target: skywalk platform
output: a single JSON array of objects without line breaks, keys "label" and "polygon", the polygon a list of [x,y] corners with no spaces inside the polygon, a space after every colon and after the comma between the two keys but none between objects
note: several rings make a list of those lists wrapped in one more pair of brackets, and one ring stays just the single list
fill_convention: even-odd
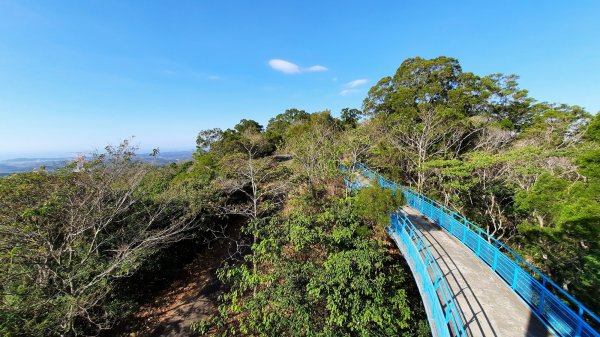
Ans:
[{"label": "skywalk platform", "polygon": [[445,277],[457,307],[460,311],[465,327],[465,331],[468,336],[521,337],[539,337],[554,336],[539,320],[519,297],[505,282],[466,247],[462,243],[411,207],[407,206],[403,208],[412,222],[424,237],[429,248]]}]

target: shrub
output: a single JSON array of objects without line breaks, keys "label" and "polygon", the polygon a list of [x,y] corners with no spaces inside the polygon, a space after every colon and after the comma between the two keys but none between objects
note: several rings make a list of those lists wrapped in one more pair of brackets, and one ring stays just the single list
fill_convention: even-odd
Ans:
[{"label": "shrub", "polygon": [[360,190],[357,194],[355,205],[356,211],[360,216],[377,225],[385,228],[389,222],[389,215],[406,204],[405,196],[400,192],[383,188],[378,185],[374,185]]}]

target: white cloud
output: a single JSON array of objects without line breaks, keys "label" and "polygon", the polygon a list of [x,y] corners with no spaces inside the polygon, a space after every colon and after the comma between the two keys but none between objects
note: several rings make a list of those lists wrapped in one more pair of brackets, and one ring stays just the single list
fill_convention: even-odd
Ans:
[{"label": "white cloud", "polygon": [[320,65],[314,65],[305,69],[307,70],[305,71],[312,72],[317,72],[328,71],[328,68]]},{"label": "white cloud", "polygon": [[366,79],[356,79],[345,84],[346,89],[341,90],[339,94],[343,96],[359,92],[362,90],[358,88],[369,81]]},{"label": "white cloud", "polygon": [[297,65],[288,61],[279,59],[272,59],[267,63],[275,70],[288,74],[300,73],[300,67]]},{"label": "white cloud", "polygon": [[222,78],[220,77],[221,76],[211,75],[206,78],[209,80],[219,80]]},{"label": "white cloud", "polygon": [[364,84],[367,82],[367,79],[357,79],[352,81],[351,81],[346,84],[347,87],[351,88],[355,88]]},{"label": "white cloud", "polygon": [[359,90],[357,89],[345,89],[339,92],[340,95],[344,96],[354,93],[359,92]]},{"label": "white cloud", "polygon": [[328,71],[327,67],[320,65],[314,65],[306,68],[302,68],[298,65],[288,61],[280,59],[272,59],[268,61],[268,63],[272,69],[282,72],[286,74],[295,74],[305,72],[319,72]]}]

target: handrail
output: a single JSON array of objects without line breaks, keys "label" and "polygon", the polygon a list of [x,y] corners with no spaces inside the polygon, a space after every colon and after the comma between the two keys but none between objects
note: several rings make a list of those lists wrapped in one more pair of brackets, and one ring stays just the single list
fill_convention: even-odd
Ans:
[{"label": "handrail", "polygon": [[417,282],[421,295],[427,299],[426,307],[430,309],[427,313],[435,336],[443,337],[448,336],[466,336],[460,313],[454,301],[453,295],[450,291],[444,275],[421,234],[404,212],[400,211],[390,215],[391,224],[387,229],[406,258],[414,274],[419,276],[421,283]]},{"label": "handrail", "polygon": [[[378,181],[380,186],[402,191],[407,199],[407,203],[419,211],[455,237],[475,253],[478,258],[489,266],[532,308],[534,313],[550,328],[561,336],[592,337],[600,337],[600,333],[591,326],[600,327],[600,318],[590,310],[518,254],[490,234],[461,215],[418,192],[407,187],[385,178],[360,162],[353,165],[368,179]],[[556,292],[566,299],[566,303],[558,297]],[[577,308],[577,314],[573,309]]]}]

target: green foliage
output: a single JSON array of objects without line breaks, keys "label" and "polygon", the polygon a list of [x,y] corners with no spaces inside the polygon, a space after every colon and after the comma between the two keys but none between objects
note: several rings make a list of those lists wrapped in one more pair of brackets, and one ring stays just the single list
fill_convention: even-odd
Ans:
[{"label": "green foliage", "polygon": [[587,303],[593,310],[597,310],[599,305],[596,300],[600,295],[600,278],[597,269],[600,253],[600,203],[598,197],[600,189],[600,168],[597,149],[583,150],[577,157],[581,167],[581,172],[588,175],[588,181],[572,181],[547,172],[541,174],[531,189],[519,191],[515,196],[515,203],[520,214],[532,215],[519,225],[519,241],[527,255],[532,256],[543,270],[554,277],[554,281],[562,285],[579,299]]},{"label": "green foliage", "polygon": [[516,130],[520,130],[530,124],[534,114],[530,108],[534,100],[528,96],[527,90],[523,90],[518,87],[518,76],[514,75],[492,74],[481,78],[481,84],[489,91],[488,108],[494,120],[499,121],[499,125],[505,129]]},{"label": "green foliage", "polygon": [[295,124],[303,122],[309,119],[309,114],[303,110],[293,109],[289,109],[282,113],[277,115],[269,120],[266,131],[266,135],[269,140],[279,148],[282,148],[284,144],[287,137],[287,133],[290,127]]},{"label": "green foliage", "polygon": [[[251,138],[259,136],[264,138],[263,131],[263,126],[253,120],[242,119],[239,123],[235,125],[233,129],[228,129],[224,131],[219,129],[212,129],[200,131],[196,141],[197,145],[197,154],[203,154],[209,151],[215,158],[220,158],[228,154],[247,152],[246,141]],[[256,148],[257,155],[263,156],[271,154],[275,148],[275,143],[266,138],[260,148]]]},{"label": "green foliage", "polygon": [[340,120],[342,124],[345,128],[356,128],[363,114],[361,110],[348,108],[343,108],[341,111]]},{"label": "green foliage", "polygon": [[190,220],[196,215],[170,193],[170,182],[177,173],[177,167],[152,168],[135,160],[133,150],[126,142],[118,147],[108,147],[106,153],[100,154],[76,169],[76,165],[71,165],[56,173],[51,174],[38,172],[18,174],[0,179],[0,290],[0,331],[7,336],[46,336],[94,334],[100,329],[108,328],[132,308],[132,303],[116,287],[119,281],[136,273],[152,257],[172,243],[187,238],[197,222]]},{"label": "green foliage", "polygon": [[529,140],[538,146],[560,148],[579,140],[585,129],[586,122],[589,118],[589,114],[581,108],[577,106],[537,104],[532,107],[533,116],[533,120],[531,124],[528,128],[524,129],[520,137]]},{"label": "green foliage", "polygon": [[246,132],[255,133],[259,133],[263,131],[263,126],[261,125],[257,122],[253,120],[242,119],[238,124],[234,126],[234,128],[238,133],[242,134]]},{"label": "green foliage", "polygon": [[393,77],[385,77],[381,80],[369,91],[369,95],[364,102],[365,111],[373,115],[384,114],[388,115],[395,114],[411,119],[416,117],[419,110],[435,110],[435,113],[448,118],[457,118],[464,116],[472,115],[480,105],[479,101],[486,98],[486,94],[472,83],[478,79],[470,73],[463,73],[458,60],[446,57],[440,57],[428,60],[417,57],[404,60]]},{"label": "green foliage", "polygon": [[580,107],[561,104],[538,103],[517,85],[518,76],[497,74],[479,76],[463,71],[457,60],[445,56],[427,60],[418,57],[405,60],[393,76],[386,76],[371,88],[363,104],[364,112],[373,117],[358,128],[371,131],[373,139],[369,151],[360,155],[373,165],[387,171],[392,178],[399,179],[465,215],[524,255],[530,261],[595,311],[600,308],[599,275],[596,268],[600,257],[600,199],[600,117],[592,116]]},{"label": "green foliage", "polygon": [[293,124],[288,130],[286,144],[283,150],[293,156],[294,160],[295,169],[308,183],[308,187],[314,195],[326,184],[327,180],[339,175],[337,164],[341,156],[341,147],[339,136],[342,130],[339,124],[339,120],[332,117],[329,111],[321,112],[310,114],[308,118],[301,122]]},{"label": "green foliage", "polygon": [[[560,209],[559,205],[568,203],[570,201],[567,198],[568,194],[569,184],[567,180],[554,176],[549,173],[544,173],[538,177],[534,186],[529,190],[525,190],[518,192],[515,196],[515,201],[518,210],[533,212],[537,212],[541,215],[549,218],[555,222],[560,218]],[[543,223],[540,225],[543,227]]]},{"label": "green foliage", "polygon": [[192,322],[190,325],[190,330],[201,335],[205,335],[209,330],[210,326],[210,323],[206,320],[199,320],[201,321]]},{"label": "green foliage", "polygon": [[389,215],[404,206],[406,202],[404,195],[400,191],[394,192],[390,189],[383,188],[377,185],[374,185],[360,190],[356,195],[356,201],[355,206],[357,214],[383,228],[389,225]]},{"label": "green foliage", "polygon": [[600,113],[597,113],[591,120],[587,127],[584,137],[587,140],[598,142],[600,142]]},{"label": "green foliage", "polygon": [[[415,308],[403,289],[406,285],[404,269],[390,257],[385,248],[379,242],[367,239],[371,232],[360,219],[354,210],[354,200],[350,198],[333,201],[317,214],[292,213],[288,218],[273,220],[265,230],[262,242],[254,247],[262,266],[256,272],[244,265],[226,267],[219,272],[221,279],[231,285],[231,289],[224,297],[221,322],[230,317],[236,317],[235,325],[225,332],[231,335],[245,334],[260,336],[284,335],[289,336],[391,336],[417,334],[417,329]],[[257,286],[259,290],[253,294],[250,290]]]}]

